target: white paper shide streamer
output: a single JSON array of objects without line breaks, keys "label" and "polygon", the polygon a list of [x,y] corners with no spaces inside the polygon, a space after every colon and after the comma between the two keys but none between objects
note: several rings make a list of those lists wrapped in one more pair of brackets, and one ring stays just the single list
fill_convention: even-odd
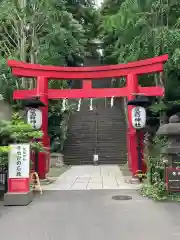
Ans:
[{"label": "white paper shide streamer", "polygon": [[90,102],[90,106],[89,110],[92,111],[93,109],[93,104],[92,106],[93,100],[91,97]]},{"label": "white paper shide streamer", "polygon": [[105,96],[105,109],[107,105],[107,98]]},{"label": "white paper shide streamer", "polygon": [[66,109],[66,99],[63,99],[62,104],[62,111],[63,113]]},{"label": "white paper shide streamer", "polygon": [[78,104],[78,106],[77,111],[81,111],[80,110],[82,99],[79,99]]},{"label": "white paper shide streamer", "polygon": [[111,109],[114,105],[114,96],[112,96],[111,99]]}]

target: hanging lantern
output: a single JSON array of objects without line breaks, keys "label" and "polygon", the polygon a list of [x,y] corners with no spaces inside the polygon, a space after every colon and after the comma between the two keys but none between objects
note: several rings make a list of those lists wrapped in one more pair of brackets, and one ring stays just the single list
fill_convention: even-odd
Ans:
[{"label": "hanging lantern", "polygon": [[36,130],[41,128],[42,124],[42,111],[40,109],[34,108],[30,108],[29,110],[28,108],[27,115],[27,123],[31,125],[34,128],[32,129],[36,129]]},{"label": "hanging lantern", "polygon": [[31,125],[33,128],[33,129],[37,130],[41,128],[42,124],[42,111],[38,108],[46,106],[45,105],[40,99],[40,97],[31,97],[33,98],[28,98],[23,100],[23,106],[27,108],[27,123]]},{"label": "hanging lantern", "polygon": [[146,123],[146,109],[143,107],[138,106],[133,108],[132,109],[132,124],[135,129],[141,129],[145,127]]},{"label": "hanging lantern", "polygon": [[146,123],[146,109],[151,103],[147,97],[146,96],[138,95],[137,95],[135,99],[128,101],[128,105],[130,105],[135,106],[132,109],[131,115],[132,119],[132,124],[135,129],[141,129],[145,127]]}]

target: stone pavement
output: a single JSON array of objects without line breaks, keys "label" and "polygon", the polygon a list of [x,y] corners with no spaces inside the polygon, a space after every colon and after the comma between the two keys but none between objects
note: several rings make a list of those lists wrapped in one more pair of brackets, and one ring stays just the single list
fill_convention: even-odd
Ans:
[{"label": "stone pavement", "polygon": [[135,189],[140,186],[133,184],[129,184],[125,182],[125,178],[120,170],[119,166],[115,165],[105,165],[95,166],[87,165],[85,166],[73,166],[67,171],[58,178],[55,183],[52,184],[44,187],[44,190],[80,190],[101,189]]},{"label": "stone pavement", "polygon": [[[0,203],[0,239],[4,240],[60,240],[112,240],[180,240],[180,203],[159,203],[140,197],[135,190],[97,190],[85,191],[87,190],[65,191],[60,191],[45,191],[43,196],[37,196],[31,204],[26,207],[4,207]],[[125,194],[131,196],[133,200],[123,201],[118,201],[112,200],[112,196],[117,194]]]}]

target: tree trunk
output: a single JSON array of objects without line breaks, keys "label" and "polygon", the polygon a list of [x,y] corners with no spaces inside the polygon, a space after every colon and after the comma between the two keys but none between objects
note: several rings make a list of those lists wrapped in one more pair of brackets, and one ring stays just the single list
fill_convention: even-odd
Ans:
[{"label": "tree trunk", "polygon": [[[21,9],[21,13],[20,30],[20,59],[21,61],[26,62],[26,20],[25,9],[27,4],[27,0],[19,0],[19,5]],[[26,78],[22,78],[22,88],[28,88],[27,82]]]}]

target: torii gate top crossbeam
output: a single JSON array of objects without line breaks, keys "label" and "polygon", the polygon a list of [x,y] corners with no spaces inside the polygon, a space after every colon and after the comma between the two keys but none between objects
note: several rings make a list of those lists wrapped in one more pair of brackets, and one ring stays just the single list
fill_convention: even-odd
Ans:
[{"label": "torii gate top crossbeam", "polygon": [[115,77],[126,76],[129,74],[133,74],[137,75],[146,74],[154,72],[159,72],[163,71],[163,65],[168,59],[168,55],[164,55],[150,59],[142,60],[125,64],[121,64],[105,66],[85,67],[65,67],[45,66],[37,64],[31,64],[27,63],[19,62],[15,60],[8,60],[8,66],[12,67],[12,71],[13,75],[17,76],[30,77],[37,77],[44,76],[48,78],[53,78],[61,80],[64,79],[99,79],[111,77]]},{"label": "torii gate top crossbeam", "polygon": [[[155,58],[133,62],[126,64],[122,64],[106,66],[84,67],[64,67],[44,66],[37,64],[32,64],[20,62],[13,60],[9,60],[8,64],[12,69],[12,73],[17,76],[30,77],[37,77],[37,88],[32,90],[20,90],[14,91],[14,99],[23,99],[29,97],[47,95],[48,99],[75,98],[91,98],[116,97],[131,97],[132,94],[143,94],[147,96],[163,96],[164,92],[164,88],[156,86],[157,87],[141,87],[138,83],[138,75],[150,73],[155,72],[163,72],[163,64],[168,60],[168,55],[163,55]],[[120,77],[124,75],[127,79],[126,87],[122,88],[102,88],[98,89],[92,88],[92,79],[101,79],[111,77]],[[48,79],[54,78],[58,80],[69,79],[83,79],[83,89],[48,89]],[[43,90],[45,86],[46,91]]]}]

